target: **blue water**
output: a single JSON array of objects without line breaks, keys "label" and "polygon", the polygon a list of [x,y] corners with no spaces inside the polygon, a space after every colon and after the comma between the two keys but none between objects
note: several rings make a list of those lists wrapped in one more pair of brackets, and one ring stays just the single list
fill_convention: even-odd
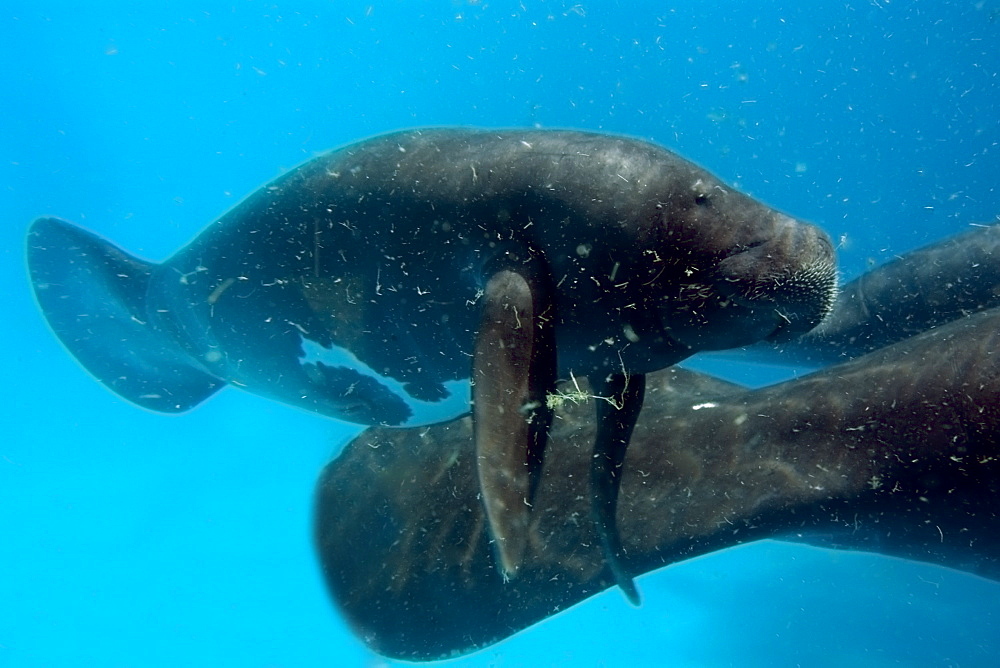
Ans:
[{"label": "blue water", "polygon": [[[559,126],[628,133],[672,147],[777,208],[819,223],[838,241],[844,277],[1000,214],[1000,0],[913,2],[539,2],[165,2],[6,0],[0,7],[0,277],[4,287],[3,376],[0,393],[0,666],[387,666],[353,637],[326,596],[312,551],[309,524],[314,477],[352,433],[335,424],[231,389],[184,416],[164,417],[129,406],[90,379],[52,337],[32,301],[23,260],[23,236],[32,218],[48,213],[76,221],[148,259],[162,260],[255,187],[320,151],[377,133],[415,125]],[[453,665],[898,666],[991,666],[1000,661],[1000,585],[952,571],[868,555],[832,552],[767,542],[673,566],[639,580],[646,604],[634,610],[613,590]],[[771,376],[754,367],[732,373],[753,382]]]}]

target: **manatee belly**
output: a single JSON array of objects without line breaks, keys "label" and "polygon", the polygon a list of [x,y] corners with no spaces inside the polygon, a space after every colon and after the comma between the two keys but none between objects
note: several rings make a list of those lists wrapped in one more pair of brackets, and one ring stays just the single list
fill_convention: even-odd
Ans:
[{"label": "manatee belly", "polygon": [[[336,345],[324,346],[304,336],[302,342],[303,356],[300,360],[301,368],[317,386],[326,387],[342,398],[348,398],[354,395],[372,405],[375,414],[384,413],[377,423],[393,426],[408,427],[424,426],[453,419],[470,412],[471,390],[469,378],[441,382],[444,393],[437,391],[431,396],[418,390],[419,384],[405,383],[366,364],[348,349]],[[403,404],[409,411],[401,410]]]}]

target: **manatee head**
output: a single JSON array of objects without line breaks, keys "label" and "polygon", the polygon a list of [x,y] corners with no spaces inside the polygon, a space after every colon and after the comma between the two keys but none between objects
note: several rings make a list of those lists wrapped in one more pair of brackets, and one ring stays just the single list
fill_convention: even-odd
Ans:
[{"label": "manatee head", "polygon": [[818,227],[792,218],[722,184],[708,173],[697,169],[694,177],[673,186],[671,196],[658,203],[657,235],[666,252],[659,256],[668,259],[657,281],[659,318],[664,331],[672,340],[694,351],[734,348],[764,340],[777,341],[790,340],[813,329],[831,310],[836,294],[836,270],[833,246],[828,236]]}]

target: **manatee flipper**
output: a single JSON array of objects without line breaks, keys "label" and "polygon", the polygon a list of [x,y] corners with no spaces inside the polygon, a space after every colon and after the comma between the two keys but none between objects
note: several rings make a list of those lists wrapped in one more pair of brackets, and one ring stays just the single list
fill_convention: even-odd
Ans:
[{"label": "manatee flipper", "polygon": [[622,566],[620,557],[622,550],[616,519],[617,505],[625,456],[630,438],[643,404],[646,381],[644,374],[612,374],[602,382],[593,383],[596,395],[597,429],[594,455],[591,466],[592,513],[606,563],[616,583],[630,602],[637,607],[640,603],[640,596],[632,578]]},{"label": "manatee flipper", "polygon": [[497,554],[505,576],[515,574],[522,561],[527,542],[531,503],[540,478],[543,453],[551,420],[551,411],[546,404],[546,397],[555,385],[555,351],[552,329],[542,317],[548,305],[541,287],[533,278],[511,270],[502,270],[491,276],[484,293],[484,312],[474,351],[472,392],[477,466],[481,493]]},{"label": "manatee flipper", "polygon": [[102,383],[124,399],[151,410],[172,413],[188,410],[227,384],[206,371],[167,334],[157,329],[150,319],[146,304],[147,288],[156,265],[134,258],[98,236],[57,218],[40,218],[33,223],[27,239],[27,261],[36,298],[50,326],[65,346],[84,367]]}]

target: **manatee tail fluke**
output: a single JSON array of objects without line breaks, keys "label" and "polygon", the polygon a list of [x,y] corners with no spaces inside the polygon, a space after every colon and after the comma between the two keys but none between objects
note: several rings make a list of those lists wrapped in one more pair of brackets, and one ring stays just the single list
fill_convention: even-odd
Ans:
[{"label": "manatee tail fluke", "polygon": [[57,218],[39,218],[30,228],[27,241],[27,261],[36,298],[50,326],[64,345],[88,371],[107,387],[126,400],[151,410],[172,413],[188,410],[216,392],[225,382],[208,373],[167,334],[157,329],[150,319],[146,306],[146,293],[155,265],[133,257],[92,233]]}]

